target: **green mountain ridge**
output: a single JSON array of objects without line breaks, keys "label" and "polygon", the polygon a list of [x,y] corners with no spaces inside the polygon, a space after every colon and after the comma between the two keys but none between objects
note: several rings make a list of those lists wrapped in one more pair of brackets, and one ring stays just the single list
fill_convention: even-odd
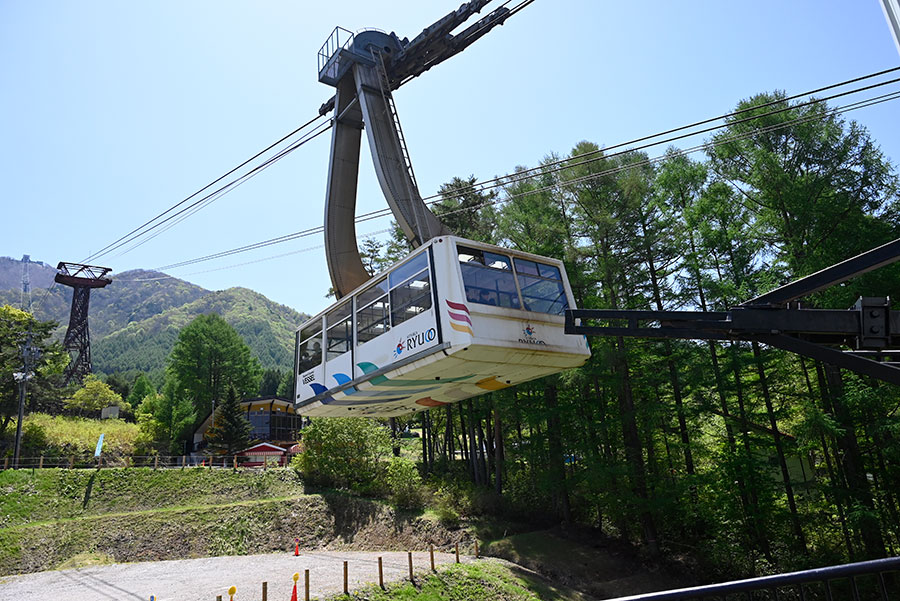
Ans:
[{"label": "green mountain ridge", "polygon": [[292,309],[274,302],[262,295],[246,288],[231,288],[223,291],[211,292],[192,302],[166,310],[149,318],[132,322],[92,344],[92,356],[95,370],[106,373],[131,370],[152,371],[163,368],[180,330],[198,315],[213,313],[219,314],[241,335],[265,368],[291,369],[293,364],[294,329],[307,317]]},{"label": "green mountain ridge", "polygon": [[[127,372],[138,370],[152,373],[161,371],[182,327],[201,314],[218,313],[242,336],[264,368],[292,369],[294,330],[307,316],[289,307],[273,302],[260,293],[244,288],[211,291],[186,281],[153,270],[131,270],[112,274],[113,282],[107,287],[92,291],[89,320],[92,343],[92,363],[97,373]],[[32,262],[29,266],[34,311],[38,319],[59,321],[57,335],[62,338],[68,323],[73,289],[60,285],[52,286],[55,269],[44,263]],[[16,259],[0,256],[0,303],[20,307],[23,263]]]}]

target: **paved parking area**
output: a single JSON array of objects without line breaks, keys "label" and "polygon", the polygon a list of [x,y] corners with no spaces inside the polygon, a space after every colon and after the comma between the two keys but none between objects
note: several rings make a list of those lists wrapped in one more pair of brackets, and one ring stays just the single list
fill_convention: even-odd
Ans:
[{"label": "paved parking area", "polygon": [[[222,557],[123,564],[44,572],[0,578],[0,601],[23,601],[55,599],[70,601],[148,601],[152,595],[159,601],[215,601],[217,594],[228,600],[227,590],[231,586],[238,588],[233,601],[257,601],[261,599],[262,581],[268,582],[268,601],[288,601],[293,586],[292,575],[299,572],[298,597],[303,598],[304,570],[310,569],[310,597],[320,597],[341,593],[343,588],[343,562],[348,561],[348,581],[350,590],[378,582],[378,557],[382,556],[385,581],[396,581],[408,578],[408,560],[406,552],[322,552],[302,553],[299,558],[288,553]],[[414,571],[424,573],[431,569],[428,552],[414,552]],[[435,564],[443,564],[455,561],[454,553],[435,553]]]}]

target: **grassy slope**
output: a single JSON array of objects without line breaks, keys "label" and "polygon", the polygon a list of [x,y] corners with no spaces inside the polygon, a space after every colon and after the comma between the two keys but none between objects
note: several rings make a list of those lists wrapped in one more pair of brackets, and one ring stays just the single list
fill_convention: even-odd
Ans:
[{"label": "grassy slope", "polygon": [[448,531],[434,521],[420,517],[399,515],[387,505],[339,494],[307,495],[293,470],[256,471],[189,468],[154,471],[148,468],[131,469],[0,471],[0,575],[52,569],[82,557],[103,557],[125,562],[270,552],[288,549],[298,536],[304,548],[360,549],[403,549],[426,548],[429,543],[441,548],[466,540],[464,531]]},{"label": "grassy slope", "polygon": [[[135,444],[139,434],[138,425],[118,419],[100,420],[63,416],[53,416],[41,413],[33,413],[26,416],[24,423],[25,433],[23,457],[42,455],[63,457],[71,455],[80,456],[93,454],[100,434],[104,433],[104,442],[103,451],[105,456],[126,456],[134,454]],[[13,436],[15,429],[7,429],[6,436]]]},{"label": "grassy slope", "polygon": [[599,598],[611,598],[689,586],[696,583],[689,576],[671,568],[662,568],[658,563],[640,555],[637,550],[621,542],[588,533],[571,532],[567,533],[553,530],[542,530],[513,535],[496,540],[485,546],[485,553],[499,557],[534,570],[549,578],[554,582],[577,587]]}]

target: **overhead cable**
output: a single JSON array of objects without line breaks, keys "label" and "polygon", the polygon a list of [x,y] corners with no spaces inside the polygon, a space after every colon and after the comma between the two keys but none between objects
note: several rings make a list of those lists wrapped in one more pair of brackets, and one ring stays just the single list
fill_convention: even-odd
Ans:
[{"label": "overhead cable", "polygon": [[[712,143],[704,143],[685,149],[676,151],[674,155],[687,155],[724,144],[819,119],[824,116],[840,114],[893,100],[900,99],[900,90],[827,110],[823,115],[809,115],[784,122],[723,138]],[[557,185],[569,185],[598,178],[661,161],[672,155],[664,154],[653,158],[649,158],[604,170],[564,182],[557,182],[551,185],[496,199],[475,205],[451,210],[441,215],[450,215],[504,203],[519,197],[550,190]],[[324,232],[322,225],[275,238],[160,267],[156,270],[173,269],[298,239]],[[362,216],[356,219],[357,223],[371,220],[390,215],[389,211],[379,210]],[[540,172],[541,175],[584,164],[583,161],[563,168],[550,169]],[[508,178],[503,184],[516,183],[537,175],[532,172],[530,176],[525,178]],[[605,159],[637,151],[636,148],[601,157]],[[435,200],[426,204],[434,205],[441,200]],[[767,113],[754,118],[766,116],[771,113]]]},{"label": "overhead cable", "polygon": [[149,230],[157,226],[147,227],[203,192],[271,150],[300,132],[322,117],[318,115],[305,123],[275,142],[195,192],[139,226],[98,251],[91,254],[81,261],[86,263],[106,254],[137,236],[142,235],[145,229]]}]

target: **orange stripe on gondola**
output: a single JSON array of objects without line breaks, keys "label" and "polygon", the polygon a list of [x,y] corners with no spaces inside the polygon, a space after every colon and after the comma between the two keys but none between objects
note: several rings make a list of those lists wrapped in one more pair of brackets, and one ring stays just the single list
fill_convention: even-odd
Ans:
[{"label": "orange stripe on gondola", "polygon": [[450,325],[452,329],[462,332],[466,332],[469,334],[474,336],[474,333],[471,328],[451,322]]}]

